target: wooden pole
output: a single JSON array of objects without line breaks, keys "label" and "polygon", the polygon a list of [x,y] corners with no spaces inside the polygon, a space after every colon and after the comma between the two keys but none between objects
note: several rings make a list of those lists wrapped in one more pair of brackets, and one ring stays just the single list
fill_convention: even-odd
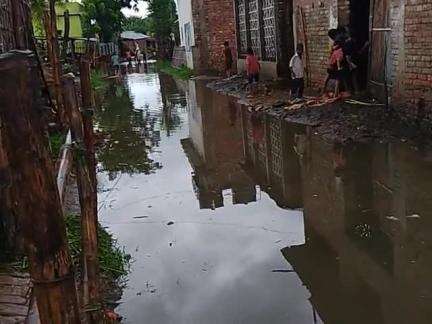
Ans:
[{"label": "wooden pole", "polygon": [[69,10],[65,10],[64,13],[64,27],[63,42],[63,46],[62,57],[66,62],[70,40],[69,35],[70,37],[70,15]]},{"label": "wooden pole", "polygon": [[56,100],[56,110],[58,114],[59,122],[64,123],[65,121],[65,117],[62,105],[62,101],[61,80],[62,69],[60,59],[60,52],[58,40],[57,29],[57,19],[55,9],[55,0],[46,0],[45,4],[44,19],[47,44],[48,51],[52,73],[54,88],[54,96]]},{"label": "wooden pole", "polygon": [[33,280],[40,315],[42,323],[80,323],[77,298],[74,283],[74,275],[66,235],[66,230],[63,213],[55,178],[53,164],[48,149],[48,145],[41,119],[42,112],[40,87],[36,59],[30,52],[15,52],[0,56],[0,82],[2,86],[0,93],[0,118],[2,122],[2,144],[7,153],[14,185],[18,188],[15,204],[16,209],[20,216],[20,220],[30,267],[30,273]]},{"label": "wooden pole", "polygon": [[[70,74],[63,77],[62,81],[65,109],[68,115],[71,128],[72,137],[75,147],[75,163],[81,210],[81,226],[82,240],[83,262],[83,297],[84,307],[88,308],[99,309],[94,307],[100,304],[99,283],[98,239],[97,236],[97,229],[98,223],[97,218],[96,193],[90,174],[91,167],[85,144],[84,145],[85,134],[82,115],[79,109],[78,102],[75,90],[74,76]],[[96,311],[87,312],[89,321],[96,324],[100,318],[100,312]]]},{"label": "wooden pole", "polygon": [[96,164],[95,149],[95,145],[93,125],[93,116],[94,112],[93,105],[93,93],[91,84],[90,73],[90,64],[89,59],[83,58],[80,63],[80,81],[81,85],[82,107],[82,116],[84,128],[84,141],[86,149],[88,161],[89,161],[90,175],[94,188],[95,192],[97,192]]}]

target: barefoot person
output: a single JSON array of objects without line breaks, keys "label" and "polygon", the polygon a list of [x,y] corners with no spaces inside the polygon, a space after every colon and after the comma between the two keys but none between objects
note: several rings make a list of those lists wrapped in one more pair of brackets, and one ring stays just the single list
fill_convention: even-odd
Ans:
[{"label": "barefoot person", "polygon": [[304,67],[302,58],[304,50],[304,47],[302,43],[297,44],[296,52],[292,58],[291,58],[289,66],[290,66],[292,82],[291,89],[291,98],[295,100],[296,99],[303,99],[304,83]]},{"label": "barefoot person", "polygon": [[225,41],[224,46],[224,52],[225,70],[225,75],[227,78],[231,77],[233,64],[233,59],[231,50],[229,46],[229,42],[227,41]]}]

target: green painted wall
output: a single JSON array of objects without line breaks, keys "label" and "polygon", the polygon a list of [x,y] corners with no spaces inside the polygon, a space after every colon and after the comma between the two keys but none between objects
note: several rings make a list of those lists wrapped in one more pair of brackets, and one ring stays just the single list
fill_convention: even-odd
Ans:
[{"label": "green painted wall", "polygon": [[[70,38],[83,38],[82,22],[82,18],[83,12],[81,3],[75,2],[70,2],[63,4],[56,4],[57,23],[57,27],[60,32],[61,30],[61,36],[63,36],[64,30],[64,12],[69,9],[70,19]],[[33,18],[34,31],[36,36],[43,36],[43,23],[39,19]]]}]

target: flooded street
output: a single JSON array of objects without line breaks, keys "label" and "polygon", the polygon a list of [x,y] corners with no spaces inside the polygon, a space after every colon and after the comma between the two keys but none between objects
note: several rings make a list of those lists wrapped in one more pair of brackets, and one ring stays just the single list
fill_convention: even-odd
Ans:
[{"label": "flooded street", "polygon": [[111,231],[133,260],[125,289],[117,311],[124,317],[124,323],[360,323],[432,323],[432,279],[429,272],[432,265],[432,216],[432,195],[430,191],[432,176],[432,154],[412,148],[405,144],[354,144],[347,146],[326,142],[314,136],[311,129],[286,123],[267,115],[253,114],[227,97],[210,92],[202,81],[178,82],[163,74],[129,74],[124,85],[116,85],[95,118],[96,127],[108,135],[107,145],[99,151],[99,205],[101,223]]}]

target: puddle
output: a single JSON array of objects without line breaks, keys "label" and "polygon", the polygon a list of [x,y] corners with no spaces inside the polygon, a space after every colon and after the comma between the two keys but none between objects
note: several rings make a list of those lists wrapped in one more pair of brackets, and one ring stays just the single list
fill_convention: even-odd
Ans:
[{"label": "puddle", "polygon": [[101,222],[111,230],[134,260],[118,312],[125,318],[124,323],[347,323],[429,323],[432,316],[432,282],[429,271],[432,261],[430,231],[432,200],[429,188],[432,178],[432,155],[412,149],[405,144],[340,146],[314,137],[310,129],[287,124],[273,118],[251,114],[228,98],[213,93],[201,83],[175,81],[169,77],[150,74],[129,74],[124,86],[117,85],[96,118],[98,128],[110,134],[106,147],[99,153],[100,213]]}]

